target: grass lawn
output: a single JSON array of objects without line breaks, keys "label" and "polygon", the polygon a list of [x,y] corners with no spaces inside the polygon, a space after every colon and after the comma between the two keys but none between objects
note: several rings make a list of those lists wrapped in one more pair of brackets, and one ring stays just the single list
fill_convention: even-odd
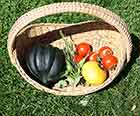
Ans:
[{"label": "grass lawn", "polygon": [[[113,83],[103,90],[86,96],[68,97],[61,96],[57,96],[39,91],[33,87],[21,78],[15,67],[11,65],[8,54],[7,49],[7,45],[8,33],[11,27],[18,17],[22,15],[26,12],[34,8],[47,4],[63,1],[73,1],[71,0],[0,0],[0,116],[140,116],[140,60],[138,54],[138,49],[139,41],[138,37],[140,32],[140,0],[77,0],[77,1],[90,3],[95,4],[102,6],[111,10],[122,17],[127,23],[129,27],[129,30],[131,34],[134,47],[131,61],[123,71],[117,78]],[[93,17],[81,14],[71,14],[65,13],[59,15],[53,16],[49,16],[49,17],[38,20],[38,22],[57,22],[74,23],[87,20],[94,18]]]}]

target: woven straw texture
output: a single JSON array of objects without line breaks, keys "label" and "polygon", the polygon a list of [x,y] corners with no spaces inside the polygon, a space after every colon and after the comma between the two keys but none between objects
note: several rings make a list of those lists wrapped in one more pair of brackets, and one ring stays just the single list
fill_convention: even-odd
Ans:
[{"label": "woven straw texture", "polygon": [[[23,15],[18,19],[12,27],[9,33],[8,40],[8,45],[7,45],[10,58],[12,63],[17,69],[23,78],[28,82],[38,89],[47,92],[52,93],[56,95],[67,95],[71,96],[82,95],[88,94],[99,90],[105,87],[111,83],[118,75],[123,68],[125,63],[129,62],[131,54],[132,49],[132,45],[130,36],[128,32],[127,26],[123,20],[118,16],[110,11],[104,8],[98,6],[85,3],[71,2],[67,2],[63,3],[57,3],[44,6],[34,9]],[[109,77],[103,84],[96,86],[86,86],[80,85],[76,87],[66,87],[62,89],[54,87],[51,89],[44,86],[33,80],[28,73],[26,69],[25,60],[24,56],[25,56],[26,51],[30,48],[33,43],[38,41],[42,41],[57,47],[62,48],[64,47],[64,43],[59,34],[59,30],[62,30],[66,36],[67,39],[70,39],[71,36],[74,42],[74,43],[89,42],[93,47],[96,52],[101,46],[106,45],[110,46],[113,50],[115,55],[117,56],[119,61],[117,66],[115,70],[109,72]],[[62,13],[65,12],[78,12],[87,14],[95,16],[103,20],[101,21],[93,21],[83,22],[76,24],[43,24],[45,23],[39,24],[30,24],[35,20],[42,17],[58,13]]]}]

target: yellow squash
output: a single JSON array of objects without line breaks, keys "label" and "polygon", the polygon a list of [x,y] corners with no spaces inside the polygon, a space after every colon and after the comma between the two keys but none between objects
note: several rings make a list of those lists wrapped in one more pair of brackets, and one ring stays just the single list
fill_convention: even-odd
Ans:
[{"label": "yellow squash", "polygon": [[88,84],[98,85],[101,84],[106,80],[107,76],[106,71],[105,71],[99,67],[98,63],[95,61],[89,61],[87,62],[83,65],[82,70],[81,72],[83,77],[86,81]]}]

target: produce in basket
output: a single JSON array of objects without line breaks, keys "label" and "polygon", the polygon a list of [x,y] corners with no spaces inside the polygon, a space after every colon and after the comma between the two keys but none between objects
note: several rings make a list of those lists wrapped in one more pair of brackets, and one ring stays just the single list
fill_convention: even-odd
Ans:
[{"label": "produce in basket", "polygon": [[99,55],[102,59],[104,56],[113,55],[113,52],[111,48],[107,46],[104,46],[100,48],[98,52]]},{"label": "produce in basket", "polygon": [[57,48],[50,45],[40,44],[34,44],[32,48],[30,50],[26,56],[26,63],[29,70],[37,79],[38,80],[42,83],[46,85],[47,85],[54,82],[58,81],[60,78],[59,74],[60,75],[65,65],[65,57],[63,51]]},{"label": "produce in basket", "polygon": [[90,52],[88,58],[87,56],[87,61],[97,61],[98,59],[98,54],[95,52]]},{"label": "produce in basket", "polygon": [[76,54],[76,55],[73,56],[73,60],[75,63],[79,63],[83,58],[82,56]]},{"label": "produce in basket", "polygon": [[92,84],[97,85],[101,84],[106,80],[107,76],[107,72],[105,70],[101,69],[98,62],[94,61],[89,61],[87,62],[83,65],[82,70],[81,72],[84,79],[85,79],[88,84]]},{"label": "produce in basket", "polygon": [[77,55],[84,57],[82,56],[86,56],[89,52],[90,54],[91,49],[91,45],[87,43],[83,42],[77,45],[76,46],[76,52],[79,54]]},{"label": "produce in basket", "polygon": [[[32,48],[30,50],[26,57],[26,62],[27,66],[32,74],[43,84],[48,85],[51,83],[55,84],[56,87],[62,88],[68,86],[72,86],[74,87],[81,83],[82,84],[88,84],[97,85],[101,84],[106,80],[108,71],[113,67],[115,67],[118,63],[117,59],[118,58],[113,55],[113,51],[110,47],[106,46],[101,47],[98,51],[92,51],[92,47],[89,43],[83,42],[76,45],[73,41],[72,39],[69,41],[65,39],[63,34],[60,30],[60,34],[64,40],[65,46],[62,51],[58,48],[54,47],[50,45],[40,44],[34,44]],[[84,82],[80,79],[84,79],[86,83],[82,83]]]},{"label": "produce in basket", "polygon": [[[75,52],[75,45],[72,40],[68,41],[65,39],[63,34],[61,30],[60,33],[60,34],[63,40],[64,40],[65,46],[63,50],[65,55],[66,65],[66,69],[63,76],[67,79],[61,80],[57,83],[56,82],[55,87],[59,87],[62,88],[68,86],[74,86],[74,87],[78,85],[79,84],[82,77],[81,74],[81,69],[86,60],[87,56],[80,56],[76,50]],[[85,54],[85,51],[84,52]]]},{"label": "produce in basket", "polygon": [[116,67],[116,66],[118,62],[117,57],[116,57],[112,55],[107,55],[109,56],[104,56],[102,59],[102,63],[105,68],[108,69],[108,70],[113,68]]},{"label": "produce in basket", "polygon": [[[113,68],[112,67],[117,65],[117,57],[113,56],[113,51],[110,47],[106,46],[101,47],[97,52],[90,50],[92,49],[91,45],[85,42],[80,43],[77,45],[74,44],[72,40],[68,41],[65,39],[63,34],[61,30],[60,34],[62,37],[65,43],[64,53],[65,55],[66,63],[66,67],[67,67],[63,76],[67,77],[63,80],[61,80],[54,86],[58,87],[73,86],[75,87],[76,86],[80,83],[82,78],[86,81],[87,84],[98,85],[103,83],[107,78],[109,69]],[[110,57],[111,59],[106,59]],[[114,61],[113,59],[114,57]],[[110,62],[108,61],[110,60]]]}]

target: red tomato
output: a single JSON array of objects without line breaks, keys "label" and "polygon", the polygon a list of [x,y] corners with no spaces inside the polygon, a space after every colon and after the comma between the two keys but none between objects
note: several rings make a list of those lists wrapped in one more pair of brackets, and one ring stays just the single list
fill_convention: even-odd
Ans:
[{"label": "red tomato", "polygon": [[81,43],[76,46],[76,50],[79,56],[85,56],[91,51],[91,47],[90,44],[86,43]]},{"label": "red tomato", "polygon": [[83,57],[78,55],[74,55],[76,56],[73,56],[73,61],[77,63],[79,63],[82,59]]},{"label": "red tomato", "polygon": [[96,61],[98,56],[99,55],[95,52],[90,52],[89,56],[87,58],[88,61]]},{"label": "red tomato", "polygon": [[98,52],[100,57],[103,58],[105,56],[109,55],[113,55],[113,52],[111,48],[107,46],[103,46],[105,47],[101,47]]},{"label": "red tomato", "polygon": [[117,57],[116,57],[112,55],[107,55],[109,56],[105,56],[102,58],[102,62],[103,66],[107,69],[110,69],[117,65],[118,61]]}]

